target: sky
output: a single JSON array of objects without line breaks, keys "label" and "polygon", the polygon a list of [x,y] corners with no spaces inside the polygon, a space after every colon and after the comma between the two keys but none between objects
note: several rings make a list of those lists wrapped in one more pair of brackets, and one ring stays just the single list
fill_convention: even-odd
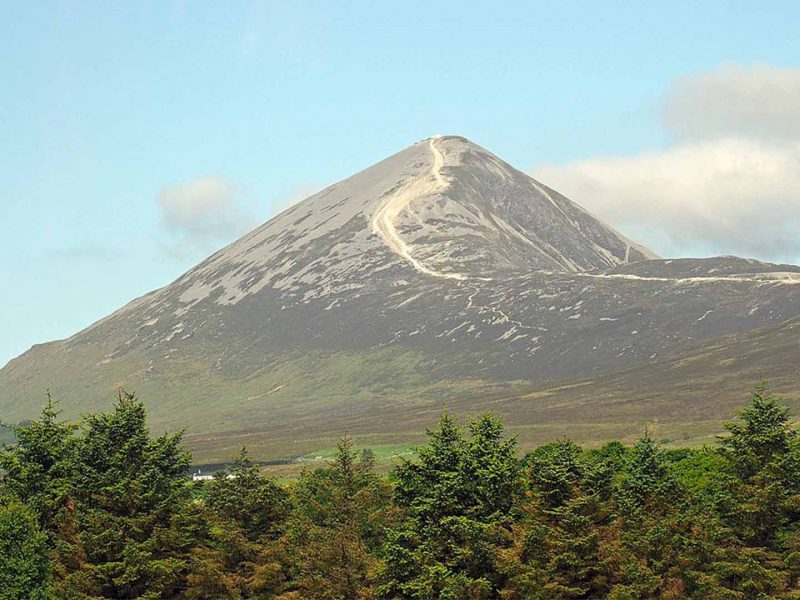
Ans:
[{"label": "sky", "polygon": [[736,254],[772,261],[800,263],[800,3],[794,1],[552,2],[302,2],[47,2],[5,2],[0,36],[0,366],[36,343],[67,337],[142,294],[166,284],[217,249],[311,193],[433,134],[462,134],[569,197],[664,257]]}]

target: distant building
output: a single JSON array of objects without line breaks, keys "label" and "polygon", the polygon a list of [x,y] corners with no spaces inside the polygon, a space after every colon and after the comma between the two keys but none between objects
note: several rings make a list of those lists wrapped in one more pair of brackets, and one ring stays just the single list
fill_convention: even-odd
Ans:
[{"label": "distant building", "polygon": [[[203,473],[200,469],[195,473],[193,473],[192,478],[193,481],[207,481],[215,479],[217,476],[213,474]],[[228,479],[233,479],[237,478],[237,475],[230,473],[224,476]]]}]

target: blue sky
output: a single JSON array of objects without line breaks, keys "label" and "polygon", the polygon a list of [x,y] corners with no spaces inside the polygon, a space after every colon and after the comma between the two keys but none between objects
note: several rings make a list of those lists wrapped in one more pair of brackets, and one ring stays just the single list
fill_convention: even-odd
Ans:
[{"label": "blue sky", "polygon": [[[770,208],[797,207],[798,197],[785,191],[784,181],[793,181],[798,157],[793,110],[800,58],[800,2],[465,2],[453,2],[6,2],[0,29],[0,251],[0,365],[35,343],[68,336],[137,296],[165,284],[248,227],[267,220],[275,211],[420,139],[439,133],[463,134],[573,198],[664,255],[747,252],[760,258],[798,262],[800,251],[789,241],[737,246],[761,197],[755,191],[769,189]],[[746,157],[763,167],[742,185],[740,172],[714,201],[707,160],[727,174]],[[167,214],[170,199],[198,198],[213,197],[201,216],[209,226],[193,227],[185,213]],[[666,170],[685,183],[679,190],[662,185],[651,197],[646,182]],[[716,128],[707,126],[729,104],[729,88],[744,100]],[[764,225],[764,240],[780,239],[786,218]],[[715,201],[740,207],[729,219],[718,219]],[[750,195],[728,201],[746,187]]]}]

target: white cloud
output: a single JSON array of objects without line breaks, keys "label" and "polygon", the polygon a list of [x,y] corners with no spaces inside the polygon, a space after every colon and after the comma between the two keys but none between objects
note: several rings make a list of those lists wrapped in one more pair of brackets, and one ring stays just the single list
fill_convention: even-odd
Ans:
[{"label": "white cloud", "polygon": [[664,124],[668,133],[680,140],[703,140],[734,136],[763,139],[784,140],[795,140],[800,138],[800,68],[781,68],[763,64],[746,65],[726,64],[714,70],[696,74],[680,79],[673,83],[666,96],[663,109]]},{"label": "white cloud", "polygon": [[161,212],[161,220],[164,227],[177,241],[187,243],[198,249],[205,250],[232,241],[256,225],[257,221],[243,206],[239,199],[239,188],[233,183],[221,177],[202,177],[187,183],[166,188],[159,193],[156,200]]},{"label": "white cloud", "polygon": [[800,121],[795,110],[789,110],[789,97],[795,95],[795,106],[800,106],[800,72],[763,66],[745,67],[728,66],[677,82],[665,99],[665,126],[681,140],[671,148],[630,157],[597,157],[559,165],[543,164],[531,169],[530,174],[573,199],[631,237],[665,256],[735,254],[767,260],[800,263]]}]

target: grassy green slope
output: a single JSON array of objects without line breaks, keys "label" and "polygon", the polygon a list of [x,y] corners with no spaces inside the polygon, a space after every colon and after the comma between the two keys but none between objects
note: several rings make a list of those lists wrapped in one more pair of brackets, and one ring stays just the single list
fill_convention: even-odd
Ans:
[{"label": "grassy green slope", "polygon": [[[511,430],[518,434],[523,449],[565,435],[587,444],[613,438],[632,441],[647,426],[659,440],[677,445],[711,442],[720,429],[720,421],[747,399],[741,394],[764,378],[796,408],[800,408],[800,319],[779,325],[719,338],[619,371],[556,384],[525,381],[501,384],[475,379],[454,381],[431,379],[431,357],[396,347],[366,352],[313,353],[280,357],[247,377],[217,372],[209,358],[182,362],[168,357],[169,365],[147,365],[130,355],[124,363],[126,370],[103,375],[136,390],[148,406],[154,431],[186,429],[186,439],[198,462],[225,461],[245,443],[255,456],[263,459],[323,455],[345,432],[354,436],[360,444],[381,447],[418,442],[443,408],[461,414],[475,414],[489,410],[504,415]],[[58,381],[39,381],[36,374],[26,374],[26,384],[42,387],[42,404],[46,387],[62,400],[67,418],[108,408],[114,396],[113,387],[100,396],[89,387],[98,370],[75,374],[66,368],[56,374]],[[5,421],[18,421],[37,413],[40,407],[18,406],[13,414],[3,414]]]}]

